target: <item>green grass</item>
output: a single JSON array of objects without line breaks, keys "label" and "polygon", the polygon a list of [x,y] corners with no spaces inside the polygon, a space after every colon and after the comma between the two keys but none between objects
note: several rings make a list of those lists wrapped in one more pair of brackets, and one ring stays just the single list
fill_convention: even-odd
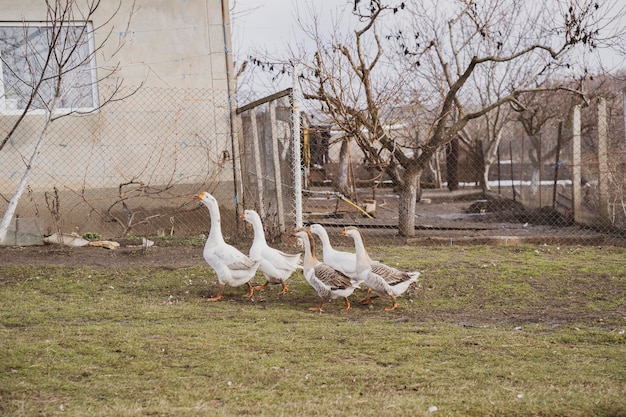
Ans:
[{"label": "green grass", "polygon": [[210,268],[125,268],[111,271],[97,268],[0,267],[0,414],[4,416],[60,415],[67,416],[357,416],[626,416],[626,283],[625,250],[616,248],[522,246],[500,247],[481,246],[440,248],[402,247],[371,248],[372,256],[404,269],[421,268],[421,290],[409,290],[396,312],[384,312],[389,300],[380,299],[365,307],[354,302],[351,311],[341,314],[342,302],[329,303],[323,314],[306,311],[319,302],[300,274],[293,277],[287,295],[277,296],[278,287],[271,287],[249,300],[242,299],[244,288],[226,288],[224,302],[206,303],[202,298],[216,294],[216,278]]}]

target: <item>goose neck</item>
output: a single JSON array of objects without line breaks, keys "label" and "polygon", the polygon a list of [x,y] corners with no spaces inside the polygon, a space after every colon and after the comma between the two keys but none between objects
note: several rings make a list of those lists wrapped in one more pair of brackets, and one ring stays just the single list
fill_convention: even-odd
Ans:
[{"label": "goose neck", "polygon": [[330,247],[330,240],[328,235],[325,230],[319,230],[318,238],[319,236],[321,243],[322,241],[322,246],[323,248],[327,248]]},{"label": "goose neck", "polygon": [[262,223],[261,223],[260,219],[254,219],[252,223],[252,225],[254,233],[253,243],[256,242],[266,244],[266,239],[265,234]]},{"label": "goose neck", "polygon": [[211,227],[208,238],[207,242],[222,242],[224,241],[221,229],[221,219],[219,210],[217,207],[209,206],[210,215],[211,221]]},{"label": "goose neck", "polygon": [[362,237],[359,233],[355,233],[353,236],[355,244],[356,255],[357,257],[357,262],[361,263],[361,262],[369,264],[372,262],[368,254],[363,241]]},{"label": "goose neck", "polygon": [[312,237],[308,236],[302,239],[304,247],[304,265],[308,268],[315,266],[318,262],[318,261],[315,255],[315,247],[313,242],[311,242],[311,238]]}]

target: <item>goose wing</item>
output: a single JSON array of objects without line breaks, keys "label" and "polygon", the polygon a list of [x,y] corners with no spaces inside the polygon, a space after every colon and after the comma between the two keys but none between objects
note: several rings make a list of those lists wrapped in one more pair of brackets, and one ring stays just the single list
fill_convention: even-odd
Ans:
[{"label": "goose wing", "polygon": [[370,268],[360,274],[360,278],[365,284],[368,287],[373,291],[379,294],[385,295],[389,295],[393,293],[393,290],[391,286],[382,276],[375,272]]},{"label": "goose wing", "polygon": [[325,264],[320,263],[314,267],[314,274],[316,278],[331,290],[346,289],[353,286],[351,279],[346,275],[340,272]]},{"label": "goose wing", "polygon": [[224,245],[224,247],[216,251],[216,256],[231,270],[248,270],[253,268],[259,264],[231,245]]},{"label": "goose wing", "polygon": [[292,271],[299,266],[300,261],[301,257],[301,253],[289,254],[273,248],[267,246],[267,249],[262,252],[262,256],[270,261],[277,269],[288,270]]},{"label": "goose wing", "polygon": [[413,276],[409,273],[401,271],[395,268],[379,262],[373,262],[371,266],[372,272],[378,275],[384,279],[386,283],[392,286],[397,285],[403,282],[413,279]]},{"label": "goose wing", "polygon": [[356,254],[354,253],[339,251],[333,249],[326,251],[323,253],[324,258],[324,263],[337,270],[344,274],[354,278],[356,275]]}]

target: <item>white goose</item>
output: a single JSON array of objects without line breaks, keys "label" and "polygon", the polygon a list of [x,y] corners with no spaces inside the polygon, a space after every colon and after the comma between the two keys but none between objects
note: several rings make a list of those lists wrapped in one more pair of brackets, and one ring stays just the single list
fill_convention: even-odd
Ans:
[{"label": "white goose", "polygon": [[218,295],[212,298],[208,298],[207,301],[217,301],[221,299],[223,290],[226,285],[237,287],[246,284],[248,285],[248,292],[244,297],[251,298],[254,290],[250,283],[250,281],[255,275],[260,262],[254,261],[234,247],[225,242],[221,230],[221,220],[218,202],[212,195],[207,192],[203,192],[195,196],[199,199],[208,207],[211,219],[211,228],[204,248],[203,255],[206,261],[216,272],[220,286]]},{"label": "white goose", "polygon": [[312,307],[308,309],[311,311],[323,311],[323,304],[327,299],[344,298],[345,302],[345,306],[341,311],[346,311],[350,309],[350,302],[347,298],[354,292],[355,286],[349,277],[334,269],[328,265],[319,261],[315,255],[315,246],[313,238],[309,230],[305,228],[297,229],[294,235],[302,240],[304,247],[304,253],[303,270],[306,281],[314,288],[321,300],[319,307]]},{"label": "white goose", "polygon": [[299,266],[301,253],[293,254],[288,254],[271,247],[267,243],[261,219],[257,212],[253,210],[245,210],[242,217],[253,226],[254,233],[254,237],[252,245],[249,251],[249,256],[252,260],[260,262],[259,270],[264,274],[266,281],[265,285],[254,287],[255,290],[260,291],[266,288],[269,283],[276,284],[282,284],[282,289],[278,294],[284,294],[289,290],[286,281]]},{"label": "white goose", "polygon": [[356,265],[357,259],[355,253],[346,252],[337,250],[332,247],[328,234],[324,227],[319,224],[312,224],[309,231],[318,236],[322,244],[323,262],[336,270],[341,272],[354,280],[358,280]]},{"label": "white goose", "polygon": [[[396,298],[405,292],[412,283],[416,282],[421,272],[404,272],[392,267],[376,261],[372,261],[367,252],[360,232],[356,227],[348,226],[341,232],[342,236],[348,236],[353,238],[355,245],[357,260],[357,271],[359,278],[376,294],[390,297],[393,301],[392,307],[384,309],[387,311],[395,310],[398,306]],[[371,296],[359,302],[366,304],[378,296]]]}]

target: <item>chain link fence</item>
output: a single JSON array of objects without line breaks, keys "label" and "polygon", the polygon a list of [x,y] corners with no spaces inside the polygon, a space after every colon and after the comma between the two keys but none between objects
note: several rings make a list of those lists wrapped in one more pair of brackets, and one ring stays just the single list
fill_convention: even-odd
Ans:
[{"label": "chain link fence", "polygon": [[[220,197],[232,214],[226,218],[234,219],[234,182],[233,149],[227,96],[216,95],[210,90],[142,88],[123,100],[109,103],[94,114],[62,117],[51,124],[42,147],[28,179],[27,191],[20,200],[12,228],[14,237],[30,228],[36,234],[49,235],[55,233],[95,234],[105,238],[133,236],[196,235],[209,229],[208,211],[199,205],[194,195],[200,191],[211,191]],[[44,116],[27,115],[0,154],[0,212],[4,211],[22,176],[43,127]],[[18,116],[0,116],[0,133],[6,135],[16,122]]]},{"label": "chain link fence", "polygon": [[[62,117],[53,123],[28,181],[28,187],[19,204],[13,228],[24,231],[33,221],[40,234],[65,233],[95,233],[106,239],[133,236],[195,236],[209,231],[209,213],[193,196],[202,190],[215,194],[221,203],[222,223],[226,239],[251,235],[237,216],[243,208],[254,208],[261,214],[269,241],[285,240],[296,226],[318,222],[326,226],[336,243],[347,243],[338,237],[341,226],[356,225],[377,242],[430,244],[547,242],[580,243],[624,243],[626,232],[626,145],[622,107],[616,99],[603,111],[595,104],[581,109],[579,117],[566,108],[560,120],[544,128],[538,136],[530,137],[513,128],[504,133],[494,153],[479,135],[457,138],[437,153],[422,177],[422,191],[417,207],[415,236],[403,237],[398,234],[398,191],[379,168],[368,163],[356,145],[318,112],[317,103],[297,99],[297,90],[288,89],[239,108],[232,132],[227,97],[216,96],[212,91],[144,88],[122,101],[111,103],[92,115]],[[0,210],[4,211],[21,177],[43,123],[41,116],[28,116],[0,153]],[[0,132],[6,135],[18,116],[0,116]]]},{"label": "chain link fence", "polygon": [[[379,168],[368,163],[354,142],[319,113],[316,102],[306,101],[297,111],[301,126],[299,162],[295,158],[291,140],[293,113],[286,95],[281,98],[270,97],[240,108],[244,123],[245,163],[249,206],[260,211],[272,236],[278,237],[299,223],[321,223],[331,230],[331,237],[337,237],[341,228],[348,225],[356,225],[377,242],[436,244],[475,243],[604,243],[623,244],[626,236],[626,210],[624,190],[626,183],[626,145],[622,107],[617,99],[610,103],[610,113],[599,109],[596,103],[578,110],[564,109],[561,117],[545,125],[539,135],[527,136],[520,128],[506,130],[495,148],[482,140],[481,135],[456,138],[437,153],[422,176],[422,191],[416,210],[417,224],[414,237],[403,237],[398,234],[398,193],[394,185]],[[278,220],[280,210],[276,192],[282,196],[285,220]],[[293,183],[300,170],[302,182],[298,187]],[[279,140],[273,139],[272,134],[277,128]],[[298,196],[303,212],[298,216]],[[281,166],[281,178],[274,175]],[[340,238],[334,243],[345,244]]]}]

